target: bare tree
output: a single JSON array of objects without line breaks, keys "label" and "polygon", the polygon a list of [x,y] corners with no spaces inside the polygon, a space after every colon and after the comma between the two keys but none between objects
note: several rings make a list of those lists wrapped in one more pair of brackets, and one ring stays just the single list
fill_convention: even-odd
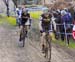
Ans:
[{"label": "bare tree", "polygon": [[7,8],[7,15],[9,18],[9,0],[3,0]]},{"label": "bare tree", "polygon": [[17,7],[17,1],[19,0],[12,0],[15,6]]}]

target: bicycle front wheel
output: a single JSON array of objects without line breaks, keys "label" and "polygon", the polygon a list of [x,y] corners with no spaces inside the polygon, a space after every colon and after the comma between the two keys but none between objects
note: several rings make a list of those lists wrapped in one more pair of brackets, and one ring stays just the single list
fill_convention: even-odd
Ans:
[{"label": "bicycle front wheel", "polygon": [[26,38],[27,33],[26,35],[26,30],[23,34],[23,41],[22,39],[23,43],[23,47],[24,47]]},{"label": "bicycle front wheel", "polygon": [[25,39],[23,39],[23,48],[25,45]]},{"label": "bicycle front wheel", "polygon": [[48,60],[49,58],[48,62],[51,62],[51,40],[49,43],[48,54]]},{"label": "bicycle front wheel", "polygon": [[48,62],[51,62],[51,39],[49,37],[47,41],[48,49]]}]

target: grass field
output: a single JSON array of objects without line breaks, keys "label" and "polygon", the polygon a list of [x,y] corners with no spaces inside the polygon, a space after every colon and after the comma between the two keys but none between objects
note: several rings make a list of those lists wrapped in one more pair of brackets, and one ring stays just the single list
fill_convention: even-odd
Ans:
[{"label": "grass field", "polygon": [[0,24],[1,24],[5,21],[5,17],[4,17],[0,15]]},{"label": "grass field", "polygon": [[0,14],[0,24],[5,23],[3,22],[8,22],[10,25],[15,26],[16,24],[16,18],[15,17],[11,17],[1,16]]},{"label": "grass field", "polygon": [[16,18],[14,17],[6,17],[8,23],[14,26],[16,25]]},{"label": "grass field", "polygon": [[34,11],[30,12],[31,17],[34,19],[39,19],[41,14],[44,12],[41,11]]},{"label": "grass field", "polygon": [[1,18],[0,20],[0,24],[4,23],[3,22]]},{"label": "grass field", "polygon": [[64,47],[64,46],[67,47],[71,48],[75,48],[75,40],[71,39],[70,38],[70,42],[69,46],[67,46],[65,41],[63,41],[60,39],[61,40],[57,40],[53,41],[53,43],[58,44]]}]

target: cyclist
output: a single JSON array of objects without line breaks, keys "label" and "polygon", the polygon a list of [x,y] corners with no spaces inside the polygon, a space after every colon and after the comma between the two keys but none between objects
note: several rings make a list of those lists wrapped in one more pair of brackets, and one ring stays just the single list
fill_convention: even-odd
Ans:
[{"label": "cyclist", "polygon": [[[20,27],[22,31],[23,26],[26,30],[26,34],[27,34],[28,30],[28,28],[30,25],[29,21],[30,19],[30,15],[26,9],[25,8],[22,10],[21,19],[22,19],[21,22],[21,27]],[[20,37],[19,41],[21,41],[21,35],[20,33]],[[26,35],[26,36],[27,36],[28,35]]]},{"label": "cyclist", "polygon": [[[44,38],[46,34],[46,27],[48,31],[52,29],[50,27],[51,17],[52,17],[50,13],[48,12],[44,12],[41,16],[40,22],[39,25],[40,30],[41,34],[41,39],[42,51],[44,54],[44,51],[46,44],[45,38]],[[50,34],[50,33],[49,32],[49,34]]]},{"label": "cyclist", "polygon": [[16,8],[16,24],[18,24],[19,28],[21,23],[21,18],[22,8],[20,7],[18,8]]}]

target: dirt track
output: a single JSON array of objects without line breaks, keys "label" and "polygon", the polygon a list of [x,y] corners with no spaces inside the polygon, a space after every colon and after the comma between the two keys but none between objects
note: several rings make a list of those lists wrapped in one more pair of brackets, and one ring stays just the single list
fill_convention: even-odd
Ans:
[{"label": "dirt track", "polygon": [[[9,27],[10,25],[5,24],[2,26],[0,26],[0,62],[46,62],[45,58],[44,58],[42,53],[41,52],[39,38],[37,34],[35,36],[36,30],[34,33],[35,28],[33,28],[33,29],[30,33],[28,38],[26,40],[25,47],[23,48],[18,45],[19,42],[18,41],[19,36],[18,38],[19,34],[18,36],[18,30],[20,30],[16,27]],[[66,53],[66,49],[62,48],[61,47],[54,44],[52,46],[52,62],[75,62],[75,58],[74,54],[75,55],[75,54],[74,52],[72,56],[72,54],[69,54],[67,51]]]}]

